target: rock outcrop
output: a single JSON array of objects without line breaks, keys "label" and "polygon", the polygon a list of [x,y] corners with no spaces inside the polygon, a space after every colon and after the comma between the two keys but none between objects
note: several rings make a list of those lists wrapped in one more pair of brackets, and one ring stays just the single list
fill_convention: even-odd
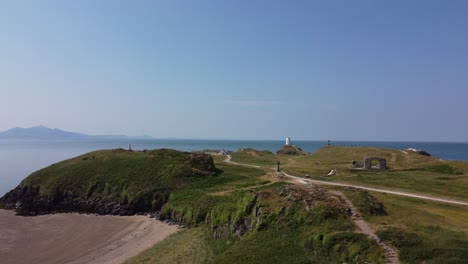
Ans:
[{"label": "rock outcrop", "polygon": [[352,192],[358,194],[358,202],[355,204],[359,209],[362,213],[366,213],[372,215],[387,215],[387,213],[384,206],[382,202],[381,202],[375,197],[370,194],[366,191],[364,190],[352,187],[347,187],[344,192]]},{"label": "rock outcrop", "polygon": [[412,148],[408,148],[404,151],[409,151],[417,153],[424,156],[429,156],[429,157],[432,155],[427,152],[421,149]]},{"label": "rock outcrop", "polygon": [[277,151],[276,154],[293,155],[307,155],[307,153],[300,148],[294,145],[284,145],[283,148]]},{"label": "rock outcrop", "polygon": [[[143,199],[138,199],[131,202],[118,203],[114,201],[109,201],[95,198],[93,199],[85,199],[77,197],[70,197],[65,194],[58,194],[52,198],[40,193],[40,187],[34,186],[23,186],[19,185],[0,199],[4,209],[16,210],[18,215],[31,216],[53,213],[63,213],[72,212],[93,214],[106,215],[125,215],[146,214],[148,213],[156,215],[163,205],[163,199],[159,199],[159,203],[155,203],[149,207],[144,203]],[[166,194],[166,201],[170,194]]]},{"label": "rock outcrop", "polygon": [[243,216],[236,218],[234,216],[228,217],[227,221],[221,222],[217,222],[208,216],[207,221],[211,226],[211,230],[214,237],[224,239],[228,239],[234,237],[241,237],[250,232],[257,230],[262,230],[272,224],[270,221],[293,221],[292,217],[295,215],[294,210],[299,210],[311,215],[310,219],[319,221],[323,219],[339,217],[339,215],[346,216],[351,216],[351,209],[345,204],[335,195],[322,188],[314,186],[309,186],[305,188],[293,185],[278,188],[263,190],[255,193],[253,199],[249,203],[245,205]]}]

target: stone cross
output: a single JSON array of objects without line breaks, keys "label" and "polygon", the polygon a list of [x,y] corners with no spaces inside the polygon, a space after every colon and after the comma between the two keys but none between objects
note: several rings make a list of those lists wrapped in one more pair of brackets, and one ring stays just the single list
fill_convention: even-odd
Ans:
[{"label": "stone cross", "polygon": [[277,161],[277,172],[280,172],[280,161]]}]

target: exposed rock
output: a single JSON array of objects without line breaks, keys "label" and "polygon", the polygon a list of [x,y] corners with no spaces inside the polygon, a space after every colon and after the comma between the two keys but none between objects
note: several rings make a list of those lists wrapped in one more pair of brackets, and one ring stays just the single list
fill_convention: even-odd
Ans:
[{"label": "exposed rock", "polygon": [[210,175],[214,170],[215,172],[216,168],[213,160],[211,156],[203,154],[193,153],[192,153],[190,157],[190,164],[192,168],[192,172],[194,175],[198,175],[205,176]]},{"label": "exposed rock", "polygon": [[[90,185],[89,191],[82,190],[79,185],[76,189],[64,187],[63,174],[60,178],[54,179],[58,184],[50,184],[50,181],[25,181],[0,199],[0,204],[2,208],[14,210],[20,215],[36,215],[60,212],[69,212],[117,215],[129,215],[158,212],[167,201],[172,190],[178,188],[167,185],[156,189],[149,188],[134,192],[131,201],[126,194],[120,198],[102,192],[95,192],[96,186],[88,182],[80,182],[83,186]],[[179,168],[171,170],[175,179],[181,175],[194,176],[210,176],[218,172],[211,156],[199,153],[180,152],[173,150],[162,149],[150,152],[158,156],[158,160],[178,162]],[[101,151],[110,159],[117,153],[129,153],[123,149]],[[96,158],[84,154],[84,158],[77,156],[77,162],[90,162]],[[133,179],[126,175],[118,175],[124,183],[131,185]],[[53,165],[48,168],[53,173],[40,176],[46,178],[60,172]],[[117,188],[115,183],[109,183],[109,188]],[[155,167],[153,171],[163,170],[166,168]],[[129,165],[137,167],[129,158]],[[146,179],[140,179],[144,185],[148,183]],[[66,166],[72,167],[75,163],[69,164],[65,161]],[[171,171],[168,171],[166,177],[171,177]],[[99,179],[98,175],[93,175],[94,179]],[[38,177],[33,174],[29,177]],[[176,184],[179,180],[173,180]],[[163,161],[163,166],[167,166]]]},{"label": "exposed rock", "polygon": [[352,187],[348,187],[344,190],[347,192],[357,192],[359,195],[359,200],[357,204],[356,205],[359,209],[360,211],[365,212],[371,215],[387,215],[387,213],[384,206],[382,202],[381,202],[375,197],[368,193],[367,191],[360,189]]},{"label": "exposed rock", "polygon": [[310,186],[306,189],[293,185],[289,186],[285,186],[281,187],[278,194],[288,201],[296,203],[302,203],[306,211],[313,209],[317,205],[325,203],[330,203],[337,207],[341,213],[346,213],[344,214],[350,215],[350,209],[343,204],[336,195],[330,193],[324,189],[316,186]]},{"label": "exposed rock", "polygon": [[284,145],[283,148],[277,151],[276,154],[293,155],[307,155],[307,153],[300,148],[294,145]]},{"label": "exposed rock", "polygon": [[146,207],[137,200],[130,203],[117,203],[112,201],[108,201],[96,199],[86,199],[74,197],[70,197],[65,194],[58,194],[52,198],[40,193],[40,187],[31,186],[24,186],[20,185],[0,199],[5,209],[15,210],[18,215],[30,216],[47,214],[51,213],[68,212],[86,213],[104,215],[132,215],[144,213],[156,213],[162,205],[157,205],[151,208]]},{"label": "exposed rock", "polygon": [[409,151],[417,153],[424,156],[430,156],[432,155],[427,152],[421,149],[411,148],[407,148],[406,151]]},{"label": "exposed rock", "polygon": [[358,162],[354,160],[352,162],[353,167],[356,168],[362,168],[363,167],[363,163]]}]

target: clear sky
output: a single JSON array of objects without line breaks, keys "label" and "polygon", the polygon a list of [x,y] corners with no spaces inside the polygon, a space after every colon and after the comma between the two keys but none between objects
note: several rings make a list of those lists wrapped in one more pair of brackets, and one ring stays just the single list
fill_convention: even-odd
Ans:
[{"label": "clear sky", "polygon": [[156,137],[223,139],[281,139],[289,135],[294,139],[323,140],[468,141],[468,1],[417,1],[274,1],[270,0],[220,1],[90,1],[15,1],[0,1],[0,131],[16,126],[27,127],[39,125],[91,134],[105,134],[150,135]]}]

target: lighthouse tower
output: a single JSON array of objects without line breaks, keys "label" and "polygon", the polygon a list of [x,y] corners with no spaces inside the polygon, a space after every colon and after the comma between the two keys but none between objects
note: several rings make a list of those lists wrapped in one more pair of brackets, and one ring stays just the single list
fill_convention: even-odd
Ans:
[{"label": "lighthouse tower", "polygon": [[291,140],[290,137],[287,137],[285,141],[285,145],[288,146],[292,145],[291,144]]}]

